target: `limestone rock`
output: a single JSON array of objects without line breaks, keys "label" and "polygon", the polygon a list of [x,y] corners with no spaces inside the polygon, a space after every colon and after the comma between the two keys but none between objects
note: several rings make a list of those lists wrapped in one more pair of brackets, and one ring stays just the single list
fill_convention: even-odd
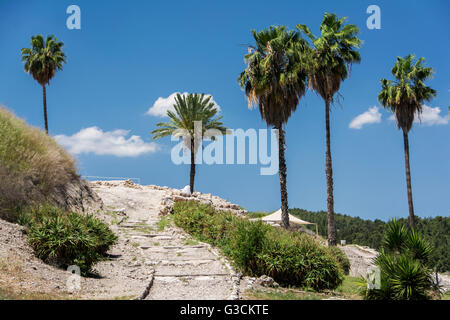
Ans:
[{"label": "limestone rock", "polygon": [[182,189],[180,191],[180,195],[185,196],[191,196],[191,192],[190,187],[191,186],[187,185]]},{"label": "limestone rock", "polygon": [[279,286],[279,284],[278,283],[274,281],[274,279],[266,275],[263,275],[255,280],[254,285],[256,286],[271,287],[275,288]]}]

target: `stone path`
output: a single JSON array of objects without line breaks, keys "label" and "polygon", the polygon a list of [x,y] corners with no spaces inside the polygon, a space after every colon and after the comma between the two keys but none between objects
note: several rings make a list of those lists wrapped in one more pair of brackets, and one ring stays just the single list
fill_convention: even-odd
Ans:
[{"label": "stone path", "polygon": [[[161,206],[161,201],[168,195],[167,191],[117,181],[92,183],[93,188],[103,201],[106,210],[110,210],[111,214],[120,213],[116,218],[117,224],[112,226],[119,238],[119,243],[127,244],[129,249],[133,251],[135,264],[148,277],[144,277],[146,284],[140,298],[145,299],[192,299],[196,300],[209,299],[223,299],[236,298],[236,279],[226,260],[220,256],[216,250],[207,244],[197,242],[182,230],[171,223],[170,216],[165,217],[162,222],[159,213]],[[169,224],[163,228],[163,222],[167,222]]]}]

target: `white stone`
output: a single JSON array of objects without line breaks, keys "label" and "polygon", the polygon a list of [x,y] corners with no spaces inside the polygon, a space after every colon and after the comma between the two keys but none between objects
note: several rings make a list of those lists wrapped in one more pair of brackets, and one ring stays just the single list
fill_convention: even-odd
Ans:
[{"label": "white stone", "polygon": [[182,189],[180,190],[180,194],[184,196],[190,196],[191,194],[190,186],[188,185],[187,185]]}]

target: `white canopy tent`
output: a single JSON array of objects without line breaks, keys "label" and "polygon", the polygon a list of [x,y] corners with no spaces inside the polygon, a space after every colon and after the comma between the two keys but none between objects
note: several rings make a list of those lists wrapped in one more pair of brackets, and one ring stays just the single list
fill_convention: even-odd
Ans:
[{"label": "white canopy tent", "polygon": [[[249,219],[253,221],[257,220],[261,220],[270,224],[275,224],[273,223],[281,224],[281,213],[282,213],[281,209],[280,209],[269,215],[265,216],[261,218]],[[289,222],[301,225],[315,225],[316,227],[316,235],[318,235],[318,228],[316,223],[313,223],[302,220],[290,214],[289,215]]]}]

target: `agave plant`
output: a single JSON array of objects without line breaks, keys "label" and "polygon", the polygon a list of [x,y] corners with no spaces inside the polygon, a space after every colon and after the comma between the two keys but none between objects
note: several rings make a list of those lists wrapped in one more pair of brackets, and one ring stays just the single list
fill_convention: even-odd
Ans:
[{"label": "agave plant", "polygon": [[381,250],[378,255],[374,260],[375,265],[380,269],[380,283],[378,288],[364,290],[365,299],[388,300],[418,300],[429,299],[431,293],[435,290],[432,278],[432,271],[427,262],[432,250],[429,244],[414,230],[408,229],[394,219],[389,222]]}]

